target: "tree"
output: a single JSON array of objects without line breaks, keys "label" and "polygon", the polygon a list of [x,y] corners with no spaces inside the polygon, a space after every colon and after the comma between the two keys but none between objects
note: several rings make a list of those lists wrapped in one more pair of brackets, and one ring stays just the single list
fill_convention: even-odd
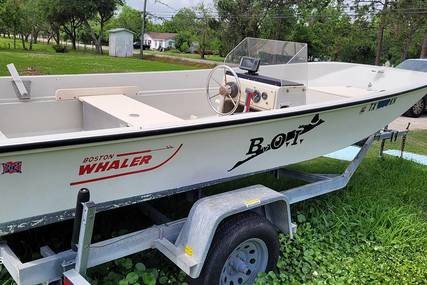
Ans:
[{"label": "tree", "polygon": [[276,1],[267,12],[267,14],[262,22],[260,30],[260,36],[264,38],[282,40],[289,40],[294,37],[295,32],[298,25],[297,21],[299,15],[301,15],[299,12],[301,9],[304,2],[302,2],[297,7],[292,1]]},{"label": "tree", "polygon": [[45,23],[42,10],[41,1],[39,0],[23,0],[21,3],[20,17],[21,17],[20,21],[19,30],[21,37],[23,48],[26,49],[26,43],[29,39],[29,49],[32,50],[34,40],[37,41],[38,34],[42,28],[45,28],[44,23]]},{"label": "tree", "polygon": [[99,54],[102,54],[102,43],[105,25],[113,16],[118,7],[124,4],[123,0],[93,0],[88,2],[94,16],[92,20],[88,17],[85,18],[85,24],[90,33],[91,36],[96,48],[96,52]]},{"label": "tree", "polygon": [[207,51],[210,47],[211,42],[213,38],[213,27],[215,24],[215,19],[212,17],[211,10],[202,3],[195,8],[195,13],[196,11],[197,18],[195,22],[195,29],[196,39],[199,45],[199,53],[202,59],[204,59]]},{"label": "tree", "polygon": [[[82,0],[48,0],[44,3],[48,5],[47,10],[47,18],[49,23],[53,24],[53,27],[61,27],[66,34],[71,40],[74,51],[77,47],[76,42],[77,44],[78,31],[88,20],[93,17],[93,9],[91,9],[91,2]],[[58,32],[56,29],[56,33]]]},{"label": "tree", "polygon": [[[289,2],[296,2],[298,1],[276,0],[215,0],[215,6],[218,12],[219,19],[222,24],[220,39],[222,45],[221,50],[221,54],[227,53],[243,39],[246,37],[259,37],[261,33],[263,23],[269,20],[268,17],[272,15],[268,13],[274,8],[282,7]],[[276,21],[277,17],[276,18],[272,21]],[[277,25],[277,23],[270,26]]]},{"label": "tree", "polygon": [[390,24],[387,33],[386,41],[388,41],[389,47],[387,52],[393,63],[398,63],[410,57],[418,57],[419,53],[419,49],[417,47],[417,42],[421,42],[421,35],[423,27],[427,25],[427,19],[426,17],[427,13],[423,13],[423,4],[417,0],[399,0],[396,4],[393,10],[391,11],[389,19]]},{"label": "tree", "polygon": [[188,50],[189,49],[192,42],[192,34],[187,31],[183,31],[185,32],[179,32],[176,37],[175,40],[175,47],[182,52],[184,52]]},{"label": "tree", "polygon": [[421,51],[420,58],[427,58],[427,28],[426,28],[424,36],[424,38]]},{"label": "tree", "polygon": [[381,59],[383,51],[384,37],[384,33],[386,26],[389,23],[388,18],[392,11],[393,5],[397,3],[397,0],[356,0],[356,5],[367,5],[369,8],[369,12],[375,16],[373,19],[377,21],[376,44],[376,48],[375,65],[381,65]]},{"label": "tree", "polygon": [[119,14],[115,17],[112,20],[108,25],[108,28],[125,28],[132,31],[136,33],[137,37],[140,38],[141,28],[141,15],[139,11],[132,8],[126,5],[124,5],[121,10]]},{"label": "tree", "polygon": [[57,4],[52,2],[56,0],[40,0],[40,4],[42,16],[45,22],[46,26],[44,29],[48,36],[48,44],[50,43],[51,39],[54,39],[56,45],[60,45],[60,31],[62,22],[57,19]]},{"label": "tree", "polygon": [[[371,17],[367,14],[368,10],[367,7],[359,7],[351,7],[351,12],[353,15],[350,24],[348,35],[341,51],[341,55],[339,59],[343,61],[370,64],[374,63],[375,57],[375,34],[376,28],[372,22]],[[339,34],[334,36],[340,36]]]},{"label": "tree", "polygon": [[7,26],[7,22],[5,21],[6,17],[5,12],[5,0],[0,0],[0,33],[3,33],[4,36],[6,36],[6,34],[8,31]]},{"label": "tree", "polygon": [[21,21],[21,17],[22,1],[20,0],[6,0],[4,4],[3,5],[3,12],[2,16],[4,23],[6,23],[7,27],[12,30],[13,38],[13,46],[15,50],[16,48],[16,37],[18,32],[20,28]]},{"label": "tree", "polygon": [[36,43],[38,42],[38,37],[40,32],[42,31],[46,31],[50,28],[46,20],[44,10],[43,4],[43,0],[30,0],[32,1],[27,1],[31,3],[28,7],[30,12],[32,13],[31,17],[32,17],[31,21],[33,25],[32,26],[32,38],[31,36],[32,41],[30,44],[30,48],[32,43],[33,42]]},{"label": "tree", "polygon": [[194,32],[194,29],[197,16],[195,11],[193,9],[187,8],[181,8],[170,20],[164,21],[163,26],[163,30],[166,32],[180,33],[189,32]]},{"label": "tree", "polygon": [[309,57],[313,59],[332,60],[341,60],[346,52],[344,47],[350,44],[350,39],[352,31],[351,26],[351,18],[346,14],[344,4],[339,2],[326,0],[314,0],[301,3],[295,8],[295,18],[294,22],[287,22],[291,25],[293,23],[292,30],[286,30],[286,34],[287,38],[278,38],[300,42],[304,42],[308,44]]}]

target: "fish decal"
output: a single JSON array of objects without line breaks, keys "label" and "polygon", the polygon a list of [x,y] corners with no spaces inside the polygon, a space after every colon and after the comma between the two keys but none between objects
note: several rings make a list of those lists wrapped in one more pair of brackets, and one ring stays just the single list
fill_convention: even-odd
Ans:
[{"label": "fish decal", "polygon": [[271,150],[277,150],[284,147],[286,148],[300,144],[305,140],[301,136],[309,132],[325,122],[325,121],[321,119],[319,114],[316,114],[312,119],[310,123],[305,125],[300,125],[297,129],[290,131],[286,133],[280,133],[273,137],[270,143],[266,145],[262,145],[265,139],[261,137],[254,138],[250,140],[250,144],[247,154],[246,152],[247,157],[243,160],[237,162],[228,172],[232,171],[243,164]]}]

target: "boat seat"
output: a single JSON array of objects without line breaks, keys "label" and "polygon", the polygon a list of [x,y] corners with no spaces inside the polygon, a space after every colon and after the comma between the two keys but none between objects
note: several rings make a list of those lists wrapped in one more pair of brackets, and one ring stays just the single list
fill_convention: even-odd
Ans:
[{"label": "boat seat", "polygon": [[100,87],[80,88],[58,89],[55,93],[56,99],[59,101],[68,100],[72,100],[76,99],[80,97],[97,96],[104,95],[114,95],[119,94],[129,96],[133,96],[137,95],[140,91],[137,86],[112,86],[108,87]]},{"label": "boat seat", "polygon": [[153,125],[183,121],[182,119],[160,110],[124,95],[101,95],[97,96],[78,97],[80,101],[90,105],[124,122],[129,126],[141,127],[145,127],[149,125]]}]

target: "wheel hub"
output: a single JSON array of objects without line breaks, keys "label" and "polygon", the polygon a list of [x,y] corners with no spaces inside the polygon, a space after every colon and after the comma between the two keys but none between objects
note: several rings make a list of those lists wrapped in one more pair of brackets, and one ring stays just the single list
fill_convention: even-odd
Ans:
[{"label": "wheel hub", "polygon": [[423,112],[424,110],[424,103],[423,99],[419,101],[412,107],[414,113],[417,114],[419,114]]},{"label": "wheel hub", "polygon": [[232,285],[253,284],[258,273],[266,270],[268,259],[268,250],[264,241],[255,238],[253,239],[249,239],[242,243],[232,251],[222,269],[219,284],[224,285]]}]

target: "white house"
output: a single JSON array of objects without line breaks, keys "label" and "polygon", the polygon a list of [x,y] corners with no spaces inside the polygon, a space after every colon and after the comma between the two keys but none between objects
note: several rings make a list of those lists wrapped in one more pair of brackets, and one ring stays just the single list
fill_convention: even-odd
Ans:
[{"label": "white house", "polygon": [[117,57],[133,57],[133,42],[134,34],[132,31],[122,28],[118,28],[116,29],[108,30],[109,34],[109,55]]},{"label": "white house", "polygon": [[175,39],[177,35],[176,33],[165,33],[153,32],[149,32],[144,34],[144,45],[149,45],[150,49],[171,48],[175,48]]}]

